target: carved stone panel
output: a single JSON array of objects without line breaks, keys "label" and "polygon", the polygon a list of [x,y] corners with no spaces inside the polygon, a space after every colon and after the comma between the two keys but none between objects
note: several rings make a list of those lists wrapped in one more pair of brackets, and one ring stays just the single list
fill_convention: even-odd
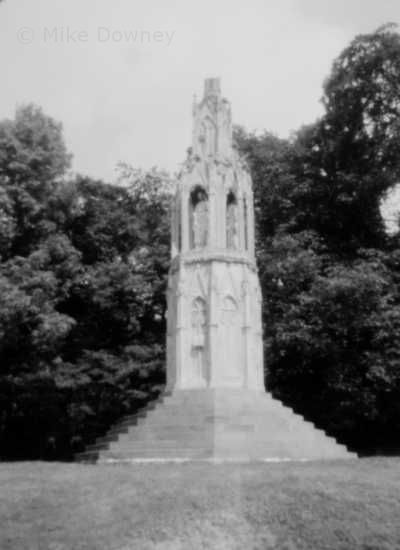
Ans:
[{"label": "carved stone panel", "polygon": [[206,367],[207,363],[206,358],[206,340],[207,318],[207,305],[204,299],[199,296],[192,301],[191,318],[191,355],[190,359],[191,365],[189,376],[190,382],[194,385],[205,383],[206,379]]},{"label": "carved stone panel", "polygon": [[222,356],[223,360],[221,365],[223,370],[222,374],[223,378],[228,384],[232,382],[238,383],[243,377],[242,352],[241,322],[239,309],[235,300],[230,296],[225,296],[222,303],[220,328],[221,336]]}]

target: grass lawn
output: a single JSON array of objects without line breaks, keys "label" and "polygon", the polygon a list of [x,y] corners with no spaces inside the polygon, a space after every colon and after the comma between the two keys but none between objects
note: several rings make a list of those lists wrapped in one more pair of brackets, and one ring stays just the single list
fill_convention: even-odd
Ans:
[{"label": "grass lawn", "polygon": [[343,549],[387,550],[400,549],[400,459],[379,458],[345,462],[310,463],[234,464],[153,464],[94,466],[54,463],[0,463],[0,550],[167,550],[235,549],[246,550]]}]

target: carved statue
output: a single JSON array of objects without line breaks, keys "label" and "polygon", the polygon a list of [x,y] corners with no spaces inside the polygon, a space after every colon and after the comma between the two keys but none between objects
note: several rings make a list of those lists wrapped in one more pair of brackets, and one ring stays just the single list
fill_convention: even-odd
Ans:
[{"label": "carved statue", "polygon": [[207,194],[202,190],[198,190],[196,194],[196,202],[193,208],[193,244],[194,248],[201,248],[207,246],[208,228],[208,205]]},{"label": "carved statue", "polygon": [[206,305],[205,301],[201,298],[197,298],[193,301],[192,308],[191,323],[195,335],[199,336],[203,336],[205,331],[206,323]]}]

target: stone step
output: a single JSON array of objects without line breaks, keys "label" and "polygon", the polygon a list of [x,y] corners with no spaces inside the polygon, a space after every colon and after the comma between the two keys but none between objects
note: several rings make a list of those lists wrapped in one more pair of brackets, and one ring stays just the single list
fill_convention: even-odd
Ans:
[{"label": "stone step", "polygon": [[114,444],[123,444],[127,442],[133,441],[142,444],[153,441],[160,444],[165,441],[172,441],[176,443],[184,443],[194,441],[202,441],[213,440],[213,434],[195,434],[188,436],[177,434],[167,435],[164,437],[159,437],[153,434],[144,434],[136,437],[124,438],[120,438],[115,442],[108,443],[109,445]]},{"label": "stone step", "polygon": [[[227,404],[220,403],[216,406],[211,403],[198,404],[194,403],[184,403],[170,404],[164,403],[157,408],[147,411],[148,414],[152,413],[156,413],[162,410],[170,415],[180,416],[183,410],[196,414],[207,411],[214,412],[215,414],[234,412],[250,411],[254,409],[271,410],[280,410],[285,407],[278,402],[268,401],[256,401],[251,403],[225,403]],[[132,415],[133,417],[137,415]]]},{"label": "stone step", "polygon": [[[152,446],[148,444],[143,446],[134,444],[111,447],[108,449],[99,451],[98,456],[103,457],[116,454],[123,454],[127,456],[143,457],[154,456],[158,457],[171,456],[184,458],[193,455],[193,453],[200,454],[208,453],[213,455],[213,451],[217,450],[218,454],[222,456],[238,456],[239,454],[249,456],[260,456],[272,454],[275,456],[290,458],[321,458],[356,457],[356,455],[348,453],[346,449],[342,447],[338,448],[334,445],[330,446],[325,445],[318,448],[305,446],[302,452],[294,447],[288,449],[287,441],[271,441],[262,445],[259,444],[244,451],[243,446],[231,445],[220,445],[215,450],[211,444],[207,445],[186,445],[168,444],[160,445],[155,442]],[[93,459],[95,455],[92,451],[82,458]]]},{"label": "stone step", "polygon": [[[120,441],[135,439],[133,440],[148,440],[150,439],[161,440],[173,438],[180,441],[190,438],[200,438],[210,433],[210,427],[198,426],[194,425],[182,427],[178,426],[165,426],[149,425],[141,428],[135,427],[122,434],[116,439]],[[244,431],[253,432],[259,437],[270,437],[265,426],[249,425],[226,424],[219,426],[217,425],[212,427],[216,432],[227,433],[231,432],[235,433]],[[313,429],[311,424],[308,429],[303,431],[303,437],[306,435],[314,441],[322,438],[335,444],[337,443],[334,439],[326,435],[322,430]],[[96,441],[96,443],[106,443],[107,441]],[[115,435],[111,440],[116,441]],[[288,433],[284,436],[288,440]],[[295,437],[297,437],[297,433],[294,433]]]},{"label": "stone step", "polygon": [[[197,419],[197,423],[194,423],[195,419],[188,419],[188,423],[175,423],[170,420],[161,422],[151,419],[138,426],[127,426],[124,431],[119,430],[118,433],[133,434],[141,433],[143,430],[148,431],[152,431],[159,434],[168,433],[179,430],[183,433],[187,433],[194,430],[203,431],[210,429],[220,430],[239,429],[255,431],[258,433],[268,433],[277,429],[283,429],[291,431],[295,431],[301,429],[306,432],[316,432],[325,437],[325,432],[314,427],[313,423],[303,422],[299,419],[281,418],[264,418],[254,417],[244,420],[240,419],[234,420],[227,418],[214,420],[207,418]],[[113,430],[112,434],[117,433]]]},{"label": "stone step", "polygon": [[170,450],[162,449],[161,451],[157,449],[151,450],[139,450],[131,449],[127,450],[109,451],[102,452],[97,459],[115,459],[140,458],[144,459],[149,458],[178,458],[176,459],[204,458],[212,456],[212,450],[194,449],[185,448],[181,450],[177,449]]},{"label": "stone step", "polygon": [[[162,440],[170,438],[171,436],[180,439],[193,436],[199,437],[208,433],[212,430],[218,432],[236,432],[247,431],[254,432],[260,437],[268,437],[268,426],[256,424],[236,424],[230,423],[210,425],[188,425],[186,426],[150,424],[139,427],[132,427],[125,432],[119,434],[118,440],[133,439],[146,439],[150,437]],[[322,438],[335,442],[334,438],[327,436],[322,430],[318,430],[311,425],[303,427],[303,436],[307,435],[313,439]],[[292,424],[290,432],[295,432],[297,437],[296,426]],[[112,436],[115,442],[116,437]],[[98,441],[99,444],[105,441]]]},{"label": "stone step", "polygon": [[[295,449],[288,449],[286,444],[280,445],[272,445],[250,449],[234,449],[227,447],[221,447],[217,449],[218,456],[232,459],[236,457],[245,458],[268,457],[271,456],[280,459],[316,459],[314,458],[329,459],[347,457],[348,453],[339,453],[333,449],[320,450],[316,451],[308,450],[301,452]],[[165,458],[170,457],[182,459],[196,457],[212,457],[215,453],[215,449],[211,448],[187,447],[178,448],[178,447],[168,449],[164,448],[147,448],[143,449],[131,448],[112,449],[99,453],[98,458],[116,458],[120,457],[145,458]]]},{"label": "stone step", "polygon": [[[333,449],[304,450],[302,453],[295,449],[288,448],[284,441],[281,445],[257,446],[245,451],[242,449],[234,449],[227,447],[218,447],[217,454],[220,459],[235,460],[256,460],[271,457],[277,460],[304,460],[349,458],[356,459],[358,455],[345,451],[339,452],[338,449]],[[216,454],[216,450],[211,448],[206,449],[203,447],[198,448],[194,447],[176,447],[168,449],[159,447],[140,449],[132,447],[125,449],[117,449],[98,452],[82,453],[76,459],[85,462],[92,463],[98,460],[111,459],[153,459],[190,459],[213,458]]]},{"label": "stone step", "polygon": [[329,436],[269,394],[247,391],[230,391],[198,390],[192,391],[178,391],[170,395],[165,395],[136,414],[125,417],[104,436],[88,447],[87,452],[78,454],[77,459],[87,462],[99,460],[123,460],[131,458],[143,459],[172,458],[191,459],[223,457],[230,459],[241,458],[254,460],[262,458],[312,459],[321,458],[351,458],[356,456]]},{"label": "stone step", "polygon": [[145,447],[130,445],[132,446],[124,446],[112,447],[99,451],[99,455],[103,456],[108,453],[118,453],[122,452],[127,453],[134,453],[135,455],[153,453],[163,456],[167,453],[179,456],[184,456],[186,452],[190,452],[194,451],[199,452],[207,452],[211,454],[213,450],[213,446],[210,444],[208,445],[183,445],[179,446],[175,445],[169,446],[143,446]]},{"label": "stone step", "polygon": [[[209,437],[194,437],[186,438],[178,435],[174,438],[159,438],[150,436],[142,438],[120,439],[118,441],[108,444],[108,448],[120,448],[124,447],[147,448],[151,447],[160,448],[190,446],[196,447],[213,443],[213,438]],[[230,432],[232,433],[221,434],[221,445],[228,445],[237,446],[245,443],[251,441],[252,445],[256,447],[260,446],[280,444],[278,445],[296,444],[297,440],[295,437],[281,437],[277,435],[267,438],[257,437],[255,442],[253,437],[249,439],[246,434]],[[310,438],[301,440],[301,446],[305,448],[341,449],[345,451],[345,447],[337,444],[335,440],[324,438]],[[105,444],[90,446],[89,450],[103,449]]]},{"label": "stone step", "polygon": [[[111,444],[111,443],[102,442],[100,443],[96,442],[96,443],[88,445],[86,448],[86,452],[91,452],[95,451],[95,452],[104,450],[108,450]],[[115,444],[119,445],[119,441],[118,440],[114,442]]]},{"label": "stone step", "polygon": [[107,432],[106,436],[102,436],[105,437],[114,437],[124,433],[128,433],[129,430],[133,429],[133,426],[126,425],[124,426],[114,426]]},{"label": "stone step", "polygon": [[120,436],[114,436],[110,437],[106,436],[98,439],[93,443],[94,445],[107,446],[113,443],[117,443],[119,440]]},{"label": "stone step", "polygon": [[84,451],[86,452],[78,453],[75,455],[75,459],[79,462],[83,462],[94,463],[98,460],[99,456],[99,452],[92,452]]}]

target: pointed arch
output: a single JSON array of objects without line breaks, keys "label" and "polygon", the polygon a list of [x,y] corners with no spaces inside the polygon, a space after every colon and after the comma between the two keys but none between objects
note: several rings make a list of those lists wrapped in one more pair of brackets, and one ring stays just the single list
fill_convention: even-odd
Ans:
[{"label": "pointed arch", "polygon": [[232,190],[228,192],[226,200],[226,247],[229,249],[233,249],[235,250],[239,248],[239,228],[238,209],[238,205],[236,196]]}]

